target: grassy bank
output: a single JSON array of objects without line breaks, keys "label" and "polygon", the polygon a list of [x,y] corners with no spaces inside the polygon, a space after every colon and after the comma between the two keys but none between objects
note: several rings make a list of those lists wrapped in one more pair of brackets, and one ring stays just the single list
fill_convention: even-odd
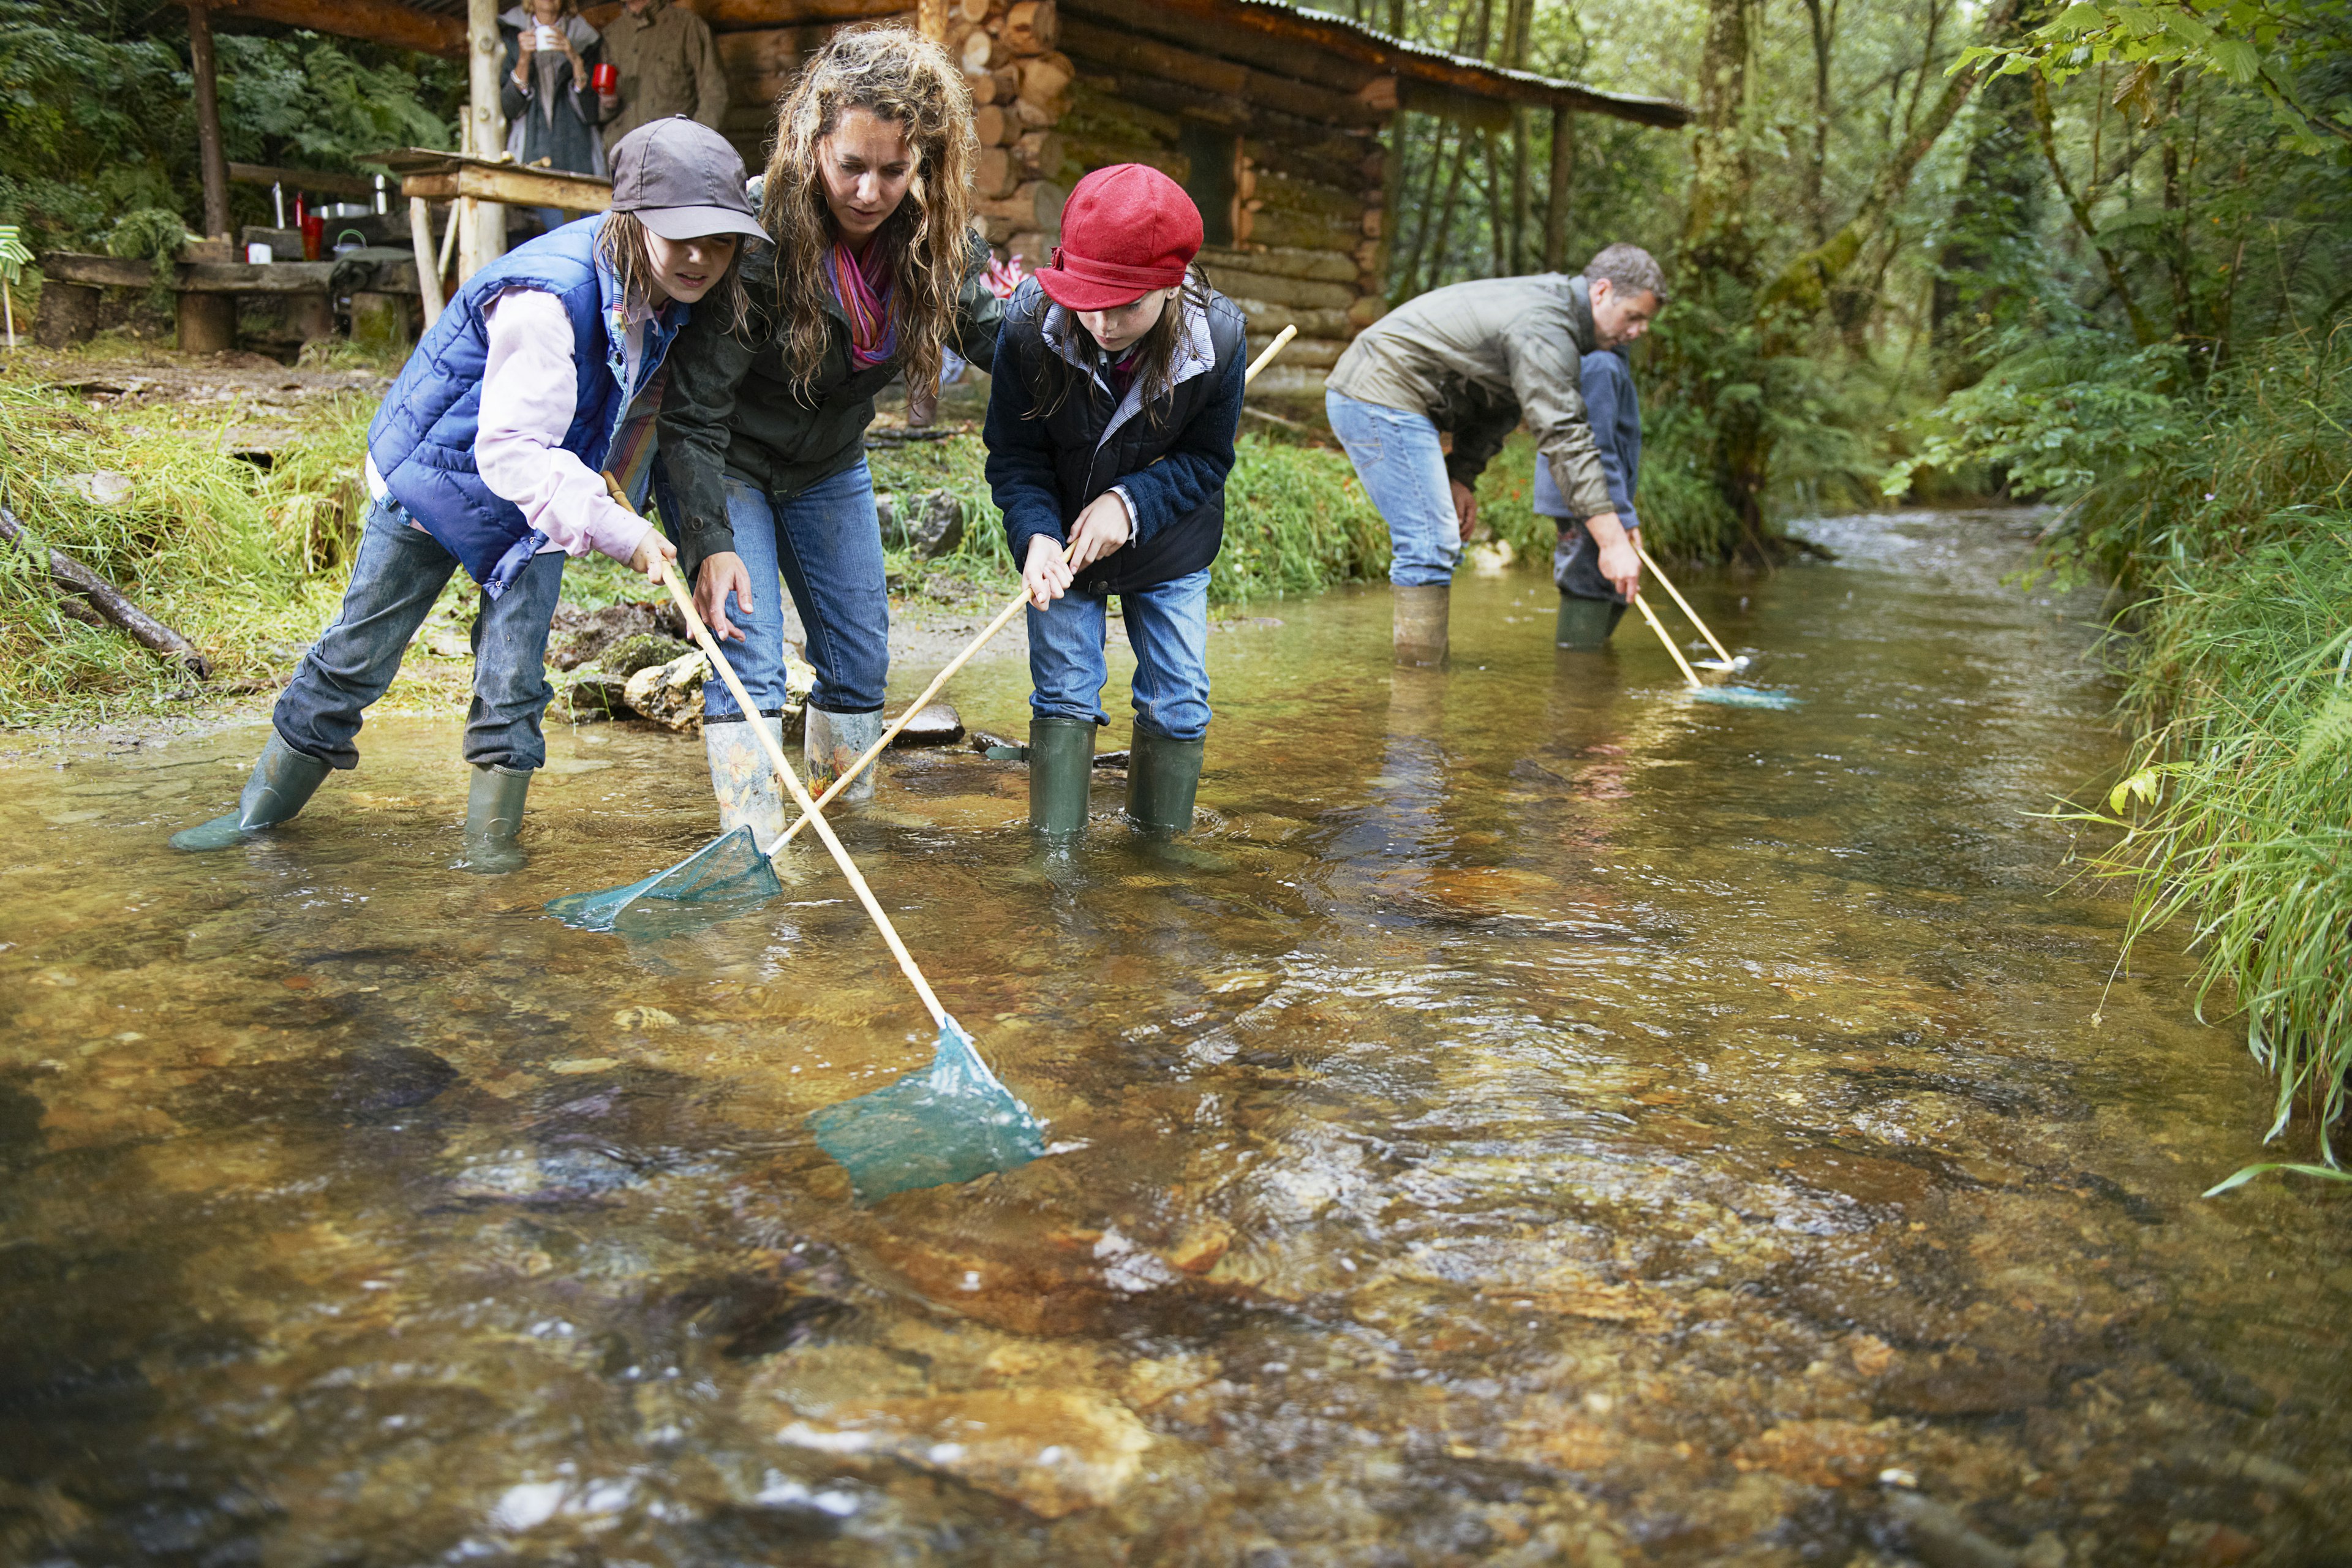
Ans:
[{"label": "grassy bank", "polygon": [[[0,551],[0,726],[25,728],[165,713],[195,714],[275,689],[331,616],[344,586],[365,499],[357,480],[375,397],[353,394],[263,407],[239,396],[142,402],[110,409],[23,372],[0,382],[0,498],[43,545],[63,549],[117,584],[151,614],[190,637],[214,661],[214,679],[197,683],[108,626],[89,624],[53,591],[32,553]],[[1212,602],[1234,605],[1386,574],[1387,536],[1341,453],[1245,436],[1229,490],[1226,545],[1213,573]],[[1009,595],[1017,581],[988,491],[976,435],[876,448],[870,457],[878,491],[892,495],[944,488],[964,501],[968,526],[957,551],[929,563],[898,551],[888,558],[894,593],[940,599]],[[593,556],[567,567],[564,598],[589,606],[644,594],[643,580]],[[458,700],[460,669],[436,673],[415,659],[426,700]],[[468,592],[461,578],[437,612],[461,618]]]},{"label": "grassy bank", "polygon": [[2047,566],[2064,575],[2106,577],[2122,605],[2112,646],[2128,682],[2124,715],[2133,740],[2126,778],[2088,818],[2121,833],[2094,863],[2136,889],[2128,940],[2185,921],[2201,959],[2200,999],[2210,1017],[2237,1012],[2254,1056],[2274,1073],[2279,1095],[2270,1137],[2286,1135],[2299,1106],[2309,1111],[2316,1150],[2332,1167],[2352,1068],[2352,324],[2254,343],[2200,385],[2180,346],[2141,349],[2075,335],[2023,354],[1940,409],[1927,450],[1948,468],[1978,463],[2073,502],[2048,543]]}]

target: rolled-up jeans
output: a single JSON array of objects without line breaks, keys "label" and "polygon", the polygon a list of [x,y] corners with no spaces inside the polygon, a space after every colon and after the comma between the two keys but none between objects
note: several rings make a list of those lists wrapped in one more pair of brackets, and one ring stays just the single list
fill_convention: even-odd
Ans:
[{"label": "rolled-up jeans", "polygon": [[[1179,742],[1202,739],[1211,718],[1206,656],[1206,598],[1211,572],[1205,568],[1154,586],[1120,594],[1121,611],[1139,665],[1131,684],[1136,727]],[[1040,717],[1061,717],[1105,724],[1099,696],[1108,678],[1105,647],[1108,626],[1108,597],[1068,592],[1042,612],[1033,605],[1026,610],[1034,713]]]},{"label": "rolled-up jeans", "polygon": [[[286,745],[342,771],[357,766],[356,742],[365,710],[383,695],[396,675],[403,654],[458,564],[457,558],[420,528],[396,501],[373,502],[361,537],[358,555],[337,617],[307,653],[274,710],[274,726]],[[543,671],[551,619],[559,598],[565,556],[559,552],[541,552],[495,600],[483,594],[470,636],[476,669],[462,753],[468,763],[520,772],[538,769],[546,758],[541,718],[553,694]]]},{"label": "rolled-up jeans", "polygon": [[1391,537],[1391,582],[1398,586],[1447,584],[1461,556],[1460,531],[1437,426],[1425,416],[1352,398],[1338,391],[1327,390],[1327,416],[1353,464],[1368,496],[1387,524]]},{"label": "rolled-up jeans", "polygon": [[[810,702],[829,713],[862,713],[881,710],[887,690],[889,613],[883,550],[869,470],[863,460],[789,497],[772,497],[730,476],[724,484],[729,522],[751,582],[753,604],[748,613],[730,596],[724,613],[744,631],[743,638],[721,640],[721,651],[762,713],[778,713],[788,701],[780,579],[792,595],[806,635],[806,655],[819,676]],[[721,679],[705,683],[705,715],[715,718],[737,716],[737,704]]]}]

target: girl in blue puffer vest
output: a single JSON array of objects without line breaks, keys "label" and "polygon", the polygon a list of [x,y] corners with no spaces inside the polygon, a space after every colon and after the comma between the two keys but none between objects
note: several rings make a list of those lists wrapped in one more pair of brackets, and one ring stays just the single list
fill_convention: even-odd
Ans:
[{"label": "girl in blue puffer vest", "polygon": [[373,501],[340,615],[305,657],[275,708],[272,733],[234,812],[173,837],[176,848],[217,850],[295,816],[331,769],[353,769],[363,712],[392,683],[404,650],[458,565],[480,585],[473,697],[463,748],[472,773],[461,867],[493,873],[522,864],[515,838],[530,775],[545,760],[540,719],[552,694],[543,674],[544,649],[566,557],[593,549],[648,574],[676,552],[658,532],[609,496],[600,473],[657,405],[663,356],[695,304],[719,289],[713,309],[740,308],[733,264],[740,237],[761,234],[745,193],[741,159],[717,132],[679,116],[642,126],[614,147],[613,208],[531,241],[469,279],[411,356],[369,430],[366,477]]}]

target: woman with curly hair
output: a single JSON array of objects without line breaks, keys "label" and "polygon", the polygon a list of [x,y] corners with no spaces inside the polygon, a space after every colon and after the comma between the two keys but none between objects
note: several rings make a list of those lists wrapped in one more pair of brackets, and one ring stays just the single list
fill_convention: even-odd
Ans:
[{"label": "woman with curly hair", "polygon": [[[888,615],[882,543],[863,440],[879,391],[903,374],[912,406],[936,395],[945,347],[990,367],[1003,306],[986,284],[987,247],[970,231],[968,189],[977,149],[964,76],[939,46],[906,30],[872,27],[841,31],[812,59],[781,107],[775,150],[761,182],[761,219],[771,243],[753,246],[744,260],[750,326],[736,330],[698,317],[676,347],[659,426],[662,510],[703,614],[759,713],[743,715],[719,679],[705,685],[705,742],[724,828],[749,824],[764,846],[782,831],[780,789],[749,722],[780,728],[787,697],[780,577],[799,612],[818,679],[808,703],[804,752],[813,777],[835,775],[879,736],[887,670]],[[870,798],[875,770],[866,770],[842,798]]]}]

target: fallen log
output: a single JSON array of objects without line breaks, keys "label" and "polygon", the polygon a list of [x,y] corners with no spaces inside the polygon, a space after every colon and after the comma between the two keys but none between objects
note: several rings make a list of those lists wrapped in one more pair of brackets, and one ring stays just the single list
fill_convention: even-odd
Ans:
[{"label": "fallen log", "polygon": [[[52,583],[63,592],[80,597],[105,618],[143,646],[159,654],[175,659],[198,679],[210,679],[210,662],[186,637],[147,615],[110,583],[60,550],[48,549],[47,570]],[[13,511],[0,505],[0,542],[37,549]]]}]

